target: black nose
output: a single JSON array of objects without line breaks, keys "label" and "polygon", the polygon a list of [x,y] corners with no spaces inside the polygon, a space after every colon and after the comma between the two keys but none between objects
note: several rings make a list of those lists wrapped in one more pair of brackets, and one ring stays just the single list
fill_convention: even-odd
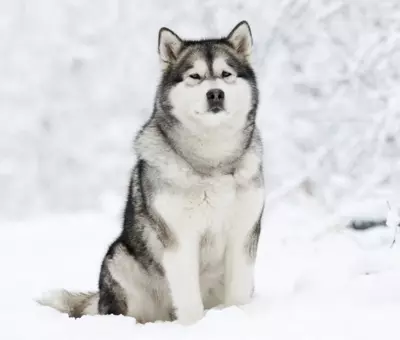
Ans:
[{"label": "black nose", "polygon": [[208,102],[211,107],[216,106],[222,105],[224,100],[224,92],[220,89],[210,89],[206,94]]}]

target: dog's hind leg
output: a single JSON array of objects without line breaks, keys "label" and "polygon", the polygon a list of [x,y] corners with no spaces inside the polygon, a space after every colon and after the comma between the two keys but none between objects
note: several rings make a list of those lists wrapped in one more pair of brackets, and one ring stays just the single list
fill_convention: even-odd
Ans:
[{"label": "dog's hind leg", "polygon": [[148,273],[134,257],[127,251],[126,246],[121,243],[117,242],[109,248],[110,249],[103,262],[100,275],[99,286],[100,295],[99,300],[99,314],[110,314],[134,317],[138,323],[142,323],[160,320],[165,320],[169,318],[166,314],[166,308],[162,302],[166,299],[161,291],[160,302],[156,308],[155,299],[151,295],[153,278]]},{"label": "dog's hind leg", "polygon": [[99,281],[99,300],[98,307],[99,313],[103,315],[107,314],[122,315],[127,315],[128,307],[126,293],[120,282],[118,276],[115,278],[115,267],[121,267],[120,262],[122,262],[118,250],[115,243],[110,248],[102,263]]},{"label": "dog's hind leg", "polygon": [[100,314],[127,315],[127,303],[125,293],[119,283],[114,280],[111,275],[106,266],[103,266],[101,272],[99,285],[100,289],[98,309]]}]

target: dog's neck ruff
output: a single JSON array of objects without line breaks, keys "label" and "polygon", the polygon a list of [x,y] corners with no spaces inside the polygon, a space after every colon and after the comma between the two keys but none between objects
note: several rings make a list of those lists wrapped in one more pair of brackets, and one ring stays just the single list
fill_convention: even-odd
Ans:
[{"label": "dog's neck ruff", "polygon": [[175,124],[167,130],[166,130],[162,123],[158,128],[161,130],[165,140],[184,161],[189,164],[192,169],[201,174],[207,175],[214,172],[217,168],[225,172],[230,172],[234,170],[236,164],[245,152],[251,140],[254,127],[253,125],[245,127],[239,130],[234,130],[219,128],[212,128],[208,131],[203,131],[196,133],[186,128],[180,124]]}]

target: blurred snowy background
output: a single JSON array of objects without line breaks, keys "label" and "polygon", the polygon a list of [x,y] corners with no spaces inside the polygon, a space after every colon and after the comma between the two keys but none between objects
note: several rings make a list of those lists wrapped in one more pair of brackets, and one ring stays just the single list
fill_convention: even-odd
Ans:
[{"label": "blurred snowy background", "polygon": [[400,5],[399,1],[363,0],[268,0],[237,1],[227,0],[144,1],[118,0],[1,0],[0,8],[0,217],[17,218],[39,213],[90,210],[109,210],[115,213],[122,209],[130,169],[134,161],[131,145],[135,132],[150,114],[159,72],[157,53],[157,34],[160,26],[168,26],[183,37],[194,38],[225,35],[240,20],[247,19],[252,27],[255,44],[253,61],[258,74],[261,97],[259,125],[263,131],[266,148],[266,169],[270,201],[278,201],[294,195],[311,198],[329,213],[344,214],[348,206],[374,199],[373,206],[381,206],[385,212],[385,203],[400,193]]}]

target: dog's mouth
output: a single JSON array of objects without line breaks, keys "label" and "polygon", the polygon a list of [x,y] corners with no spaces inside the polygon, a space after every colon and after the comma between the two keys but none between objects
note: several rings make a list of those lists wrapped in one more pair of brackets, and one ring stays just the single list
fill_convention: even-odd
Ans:
[{"label": "dog's mouth", "polygon": [[196,115],[201,116],[215,116],[226,113],[225,114],[229,113],[222,107],[220,106],[216,106],[214,107],[208,108],[208,110],[203,112],[199,111],[194,111]]},{"label": "dog's mouth", "polygon": [[222,112],[224,110],[223,107],[219,106],[213,106],[215,107],[211,107],[209,110],[209,112],[213,112],[211,113],[216,114]]}]

